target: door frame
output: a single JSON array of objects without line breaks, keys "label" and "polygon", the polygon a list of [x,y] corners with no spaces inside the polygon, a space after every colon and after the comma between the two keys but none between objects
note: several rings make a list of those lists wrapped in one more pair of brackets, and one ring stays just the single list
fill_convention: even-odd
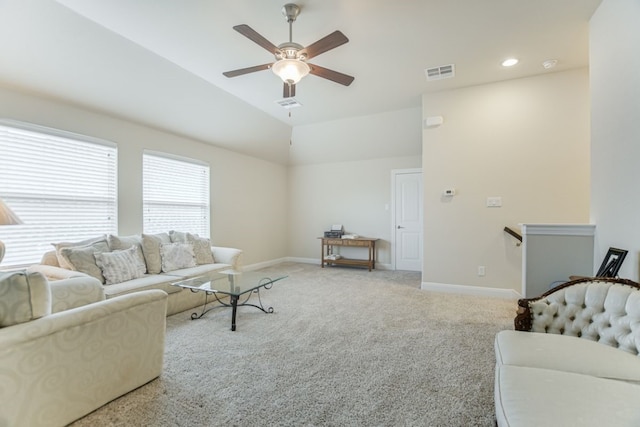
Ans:
[{"label": "door frame", "polygon": [[[396,225],[396,196],[395,192],[396,184],[396,180],[398,175],[418,173],[422,174],[423,170],[422,168],[409,168],[407,169],[392,169],[391,173],[391,241],[390,256],[391,254],[391,269],[395,271],[396,269]],[[424,242],[422,242],[423,248],[424,251]]]}]

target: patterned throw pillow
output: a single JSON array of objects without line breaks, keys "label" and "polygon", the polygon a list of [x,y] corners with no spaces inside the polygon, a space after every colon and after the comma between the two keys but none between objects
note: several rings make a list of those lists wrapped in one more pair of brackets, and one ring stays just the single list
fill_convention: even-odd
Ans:
[{"label": "patterned throw pillow", "polygon": [[172,243],[188,243],[187,237],[187,233],[173,230],[172,230],[168,232]]},{"label": "patterned throw pillow", "polygon": [[195,267],[196,265],[194,252],[192,244],[186,243],[163,243],[160,247],[161,258],[162,262],[162,272],[167,272],[184,268]]},{"label": "patterned throw pillow", "polygon": [[124,236],[108,235],[108,242],[109,246],[112,251],[117,250],[124,250],[129,248],[132,246],[136,246],[136,259],[140,269],[142,269],[144,274],[145,272],[146,274],[147,268],[145,260],[142,249],[142,237],[139,235]]},{"label": "patterned throw pillow", "polygon": [[12,272],[0,272],[0,328],[26,322],[51,314],[51,294],[49,282],[42,274],[37,272],[29,273],[22,271],[14,271]]},{"label": "patterned throw pillow", "polygon": [[137,257],[137,246],[133,245],[129,249],[121,250],[116,250],[112,252],[98,253],[95,254],[96,263],[101,269],[106,281],[106,285],[120,283],[141,277],[145,274],[146,268],[142,268]]},{"label": "patterned throw pillow", "polygon": [[73,242],[68,242],[52,243],[52,245],[56,251],[56,255],[59,266],[66,269],[71,270],[73,269],[66,259],[62,256],[61,252],[61,248],[72,247],[86,246],[106,239],[106,235],[96,237],[87,239],[81,241]]},{"label": "patterned throw pillow", "polygon": [[97,266],[94,254],[97,253],[109,252],[109,247],[106,240],[103,240],[90,245],[75,247],[66,247],[61,249],[60,252],[65,261],[70,265],[72,270],[81,272],[89,275],[99,280],[103,283],[105,282],[101,269]]},{"label": "patterned throw pillow", "polygon": [[142,234],[142,248],[147,268],[148,274],[159,274],[162,270],[162,262],[160,252],[160,245],[164,243],[172,243],[169,234],[165,233],[160,233],[154,235],[146,234]]},{"label": "patterned throw pillow", "polygon": [[211,244],[210,239],[204,238],[199,237],[190,233],[186,234],[187,241],[193,245],[193,247],[197,265],[212,264],[216,262],[215,261],[211,249]]}]

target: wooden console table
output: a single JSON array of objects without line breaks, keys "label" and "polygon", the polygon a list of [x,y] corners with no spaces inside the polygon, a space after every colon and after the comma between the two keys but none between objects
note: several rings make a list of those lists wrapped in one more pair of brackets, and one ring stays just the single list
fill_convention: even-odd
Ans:
[{"label": "wooden console table", "polygon": [[[376,255],[375,248],[375,244],[378,239],[376,238],[364,238],[362,237],[354,239],[328,238],[320,237],[321,243],[321,267],[324,268],[325,264],[342,265],[363,266],[368,267],[369,271],[375,268]],[[333,253],[333,246],[358,247],[368,248],[368,259],[355,259],[341,258],[334,260],[325,258]]]}]

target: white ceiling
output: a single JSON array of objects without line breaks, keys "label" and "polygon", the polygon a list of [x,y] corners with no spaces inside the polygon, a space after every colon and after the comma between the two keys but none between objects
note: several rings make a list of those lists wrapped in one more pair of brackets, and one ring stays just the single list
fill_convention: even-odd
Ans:
[{"label": "white ceiling", "polygon": [[[286,163],[291,127],[378,113],[419,107],[424,93],[582,67],[588,65],[588,20],[602,0],[298,0],[302,12],[293,26],[293,40],[306,46],[338,29],[349,38],[350,42],[309,61],[356,77],[349,88],[311,75],[298,83],[296,98],[304,107],[286,110],[273,102],[282,97],[282,82],[269,70],[228,79],[221,72],[272,62],[272,55],[231,28],[238,24],[246,24],[276,45],[288,40],[288,25],[281,13],[282,0],[0,0],[0,85],[38,92],[83,106],[272,161]],[[427,82],[424,69],[445,64],[456,64],[456,78]],[[518,66],[509,69],[501,68],[500,62],[511,55],[520,58]],[[544,70],[542,61],[556,58],[559,64],[552,70]]]}]

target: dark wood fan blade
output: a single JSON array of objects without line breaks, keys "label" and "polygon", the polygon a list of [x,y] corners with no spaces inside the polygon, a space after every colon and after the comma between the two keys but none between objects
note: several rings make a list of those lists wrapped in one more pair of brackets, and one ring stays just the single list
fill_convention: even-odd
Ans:
[{"label": "dark wood fan blade", "polygon": [[295,90],[296,86],[297,85],[293,84],[284,83],[283,94],[283,98],[290,98],[295,96]]},{"label": "dark wood fan blade", "polygon": [[327,36],[306,47],[306,48],[302,50],[302,53],[306,53],[308,59],[312,58],[337,47],[348,42],[349,40],[343,33],[339,31],[335,31]]},{"label": "dark wood fan blade", "polygon": [[225,76],[230,78],[250,73],[264,70],[268,69],[272,66],[272,62],[268,64],[264,64],[256,66],[240,69],[224,72],[223,73]]},{"label": "dark wood fan blade", "polygon": [[279,50],[277,47],[246,24],[242,24],[233,27],[233,29],[240,33],[260,46],[267,50],[271,53],[275,55]]},{"label": "dark wood fan blade", "polygon": [[312,64],[308,64],[310,68],[310,74],[330,80],[343,85],[348,86],[354,81],[354,77],[332,70]]}]

